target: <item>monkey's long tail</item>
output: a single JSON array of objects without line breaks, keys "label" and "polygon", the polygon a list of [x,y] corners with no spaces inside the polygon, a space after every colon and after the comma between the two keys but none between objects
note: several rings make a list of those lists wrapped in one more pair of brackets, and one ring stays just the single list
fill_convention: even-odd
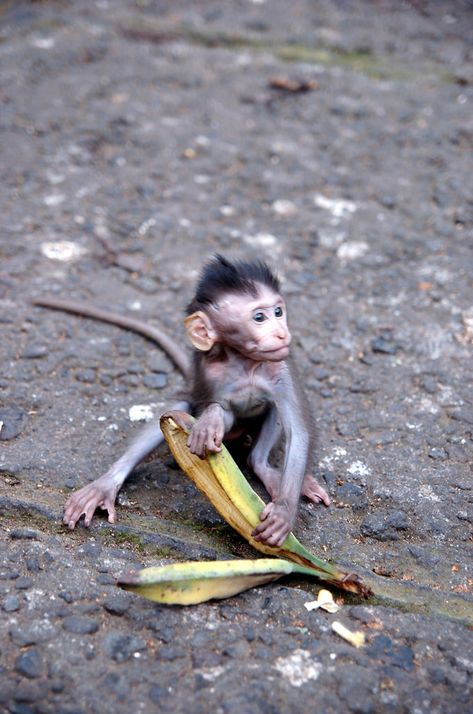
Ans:
[{"label": "monkey's long tail", "polygon": [[86,303],[48,298],[41,298],[33,301],[33,305],[57,310],[94,319],[128,329],[141,335],[155,342],[171,359],[186,378],[190,377],[190,361],[185,353],[173,339],[160,328],[151,326],[140,320],[101,309]]}]

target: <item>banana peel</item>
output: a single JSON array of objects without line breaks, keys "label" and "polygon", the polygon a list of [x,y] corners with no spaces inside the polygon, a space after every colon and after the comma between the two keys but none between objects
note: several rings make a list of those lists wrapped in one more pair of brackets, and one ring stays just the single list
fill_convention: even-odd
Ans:
[{"label": "banana peel", "polygon": [[176,563],[159,567],[150,567],[121,577],[117,584],[123,589],[136,593],[152,601],[164,604],[192,605],[201,603],[211,599],[220,599],[230,597],[253,587],[273,581],[283,576],[296,573],[308,575],[312,574],[309,569],[291,562],[272,558],[262,558],[255,560],[242,560]]},{"label": "banana peel", "polygon": [[[304,569],[304,574],[315,576],[343,590],[367,597],[371,594],[370,588],[364,585],[356,574],[343,572],[335,565],[319,558],[306,549],[291,532],[280,547],[272,547],[255,540],[251,534],[260,521],[260,514],[265,505],[261,498],[255,493],[223,444],[221,452],[209,455],[206,459],[201,459],[191,453],[187,446],[187,441],[194,419],[187,412],[173,411],[164,414],[161,418],[160,424],[164,436],[174,457],[182,469],[193,481],[199,490],[204,493],[224,519],[245,539],[257,550],[265,554],[291,561]],[[210,564],[205,562],[207,569]],[[259,561],[249,561],[255,563]]]}]

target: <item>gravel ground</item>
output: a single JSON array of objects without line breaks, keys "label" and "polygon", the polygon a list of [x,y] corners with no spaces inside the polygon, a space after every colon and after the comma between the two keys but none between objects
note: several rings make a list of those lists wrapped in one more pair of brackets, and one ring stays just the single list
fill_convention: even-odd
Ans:
[{"label": "gravel ground", "polygon": [[[473,4],[464,0],[436,2],[265,0],[142,0],[27,2],[0,2],[1,185],[0,346],[0,710],[14,714],[95,714],[162,711],[235,713],[318,712],[465,714],[472,708],[473,340],[472,62]],[[367,603],[336,594],[343,607],[336,616],[303,607],[316,596],[319,585],[291,578],[226,600],[188,608],[158,606],[115,587],[116,578],[130,568],[179,560],[252,557],[254,552],[228,527],[170,459],[165,447],[131,476],[120,495],[119,520],[114,527],[98,516],[89,530],[67,531],[60,523],[66,494],[103,473],[140,426],[129,418],[132,406],[145,405],[158,414],[182,387],[182,378],[155,345],[121,329],[31,306],[32,299],[51,295],[85,300],[164,325],[183,344],[182,315],[203,260],[216,251],[236,257],[264,258],[278,269],[288,299],[296,360],[317,420],[317,472],[334,499],[330,509],[301,504],[296,535],[316,553],[357,570],[376,593]],[[365,634],[366,645],[358,650],[331,631],[334,618]]]}]

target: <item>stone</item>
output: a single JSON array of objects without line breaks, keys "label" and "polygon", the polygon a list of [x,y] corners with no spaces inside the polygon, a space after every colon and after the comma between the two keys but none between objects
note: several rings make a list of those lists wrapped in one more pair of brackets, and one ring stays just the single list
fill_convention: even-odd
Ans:
[{"label": "stone", "polygon": [[381,510],[368,514],[364,519],[360,527],[360,530],[363,536],[371,537],[381,541],[392,540],[397,540],[399,537],[398,531],[403,530],[407,530],[408,526],[407,515],[402,511],[382,511]]},{"label": "stone", "polygon": [[136,653],[146,650],[147,645],[144,640],[134,636],[120,633],[108,633],[103,640],[103,649],[108,657],[117,662],[124,662],[128,660]]},{"label": "stone", "polygon": [[169,358],[163,353],[157,350],[154,350],[148,354],[146,362],[148,368],[151,372],[162,373],[160,372],[167,374],[173,371],[173,365]]},{"label": "stone", "polygon": [[49,353],[48,349],[45,345],[39,344],[29,344],[21,354],[20,357],[24,359],[40,359],[46,357]]},{"label": "stone", "polygon": [[3,603],[2,608],[5,612],[14,612],[20,609],[20,601],[18,597],[14,595],[8,595],[5,599]]},{"label": "stone", "polygon": [[62,591],[58,592],[58,597],[59,597],[69,604],[74,602],[74,596],[68,591]]},{"label": "stone", "polygon": [[149,695],[148,695],[150,699],[153,703],[158,705],[162,705],[164,701],[170,697],[171,695],[167,688],[159,685],[154,685],[149,691]]},{"label": "stone", "polygon": [[[19,681],[15,689],[14,698],[14,705],[8,710],[10,714],[37,714],[38,710],[38,703],[44,701],[46,695],[49,687],[47,682],[36,678],[34,682],[30,679],[26,678]],[[31,702],[32,706],[28,707]]]},{"label": "stone", "polygon": [[0,440],[6,441],[11,440],[18,436],[22,431],[25,425],[26,417],[25,412],[16,407],[0,408]]},{"label": "stone", "polygon": [[394,355],[398,352],[399,346],[391,338],[384,336],[380,336],[371,341],[371,348],[374,353],[377,353],[389,355]]},{"label": "stone", "polygon": [[[463,422],[469,425],[473,425],[473,407],[466,406],[459,409],[455,409],[449,412],[449,416],[453,419],[458,421]],[[1,418],[1,412],[0,414],[0,420]]]},{"label": "stone", "polygon": [[153,389],[160,389],[164,388],[167,384],[167,378],[166,374],[161,372],[157,373],[153,373],[145,375],[143,379],[143,384],[146,388]]},{"label": "stone", "polygon": [[428,454],[429,458],[434,459],[432,460],[444,461],[448,459],[448,455],[445,449],[440,447],[434,447],[430,449],[429,448]]},{"label": "stone", "polygon": [[77,370],[75,374],[75,378],[79,381],[83,383],[90,384],[94,383],[96,379],[96,373],[95,369],[89,368]]},{"label": "stone", "polygon": [[22,647],[46,642],[56,637],[59,630],[46,619],[37,619],[31,621],[27,626],[23,628],[17,626],[10,628],[10,636],[14,644]]},{"label": "stone", "polygon": [[20,576],[15,582],[15,587],[19,590],[26,590],[33,586],[33,580],[31,577],[25,576]]},{"label": "stone", "polygon": [[19,578],[20,574],[18,570],[11,568],[2,568],[0,571],[0,581],[3,580],[14,580],[18,578]]},{"label": "stone", "polygon": [[14,528],[9,534],[11,539],[16,540],[36,540],[40,538],[40,533],[35,530],[27,528]]},{"label": "stone", "polygon": [[337,488],[336,495],[337,503],[351,505],[355,510],[367,508],[368,504],[368,499],[362,487],[349,483],[345,483]]},{"label": "stone", "polygon": [[26,559],[26,567],[29,572],[37,573],[41,571],[41,566],[40,561],[38,556],[31,556],[27,558]]},{"label": "stone", "polygon": [[347,664],[336,674],[339,681],[338,691],[341,699],[345,701],[349,711],[356,712],[356,714],[375,714],[376,708],[372,697],[375,686],[373,675],[362,667],[354,664]]},{"label": "stone", "polygon": [[84,616],[76,615],[71,615],[63,619],[63,626],[66,631],[76,634],[93,634],[97,632],[99,628],[99,623],[95,619]]},{"label": "stone", "polygon": [[427,568],[433,568],[439,563],[440,559],[439,557],[434,555],[428,548],[423,548],[418,546],[414,544],[408,544],[408,552],[423,566]]},{"label": "stone", "polygon": [[129,598],[123,595],[119,594],[115,594],[107,597],[102,603],[105,610],[111,614],[120,616],[124,614],[128,609],[130,605]]},{"label": "stone", "polygon": [[326,379],[330,376],[330,371],[323,367],[315,367],[311,372],[312,376],[316,379],[320,381],[324,381]]},{"label": "stone", "polygon": [[15,661],[15,671],[24,676],[30,678],[36,678],[41,676],[44,669],[44,665],[41,657],[37,649],[33,648],[21,654]]},{"label": "stone", "polygon": [[168,661],[173,661],[182,658],[186,656],[186,650],[179,646],[171,645],[169,646],[161,647],[156,654],[157,659]]}]

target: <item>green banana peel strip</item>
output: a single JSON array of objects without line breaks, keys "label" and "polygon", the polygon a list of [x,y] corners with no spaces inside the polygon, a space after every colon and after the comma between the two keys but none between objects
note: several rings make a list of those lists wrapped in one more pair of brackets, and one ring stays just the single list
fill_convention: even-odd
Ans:
[{"label": "green banana peel strip", "polygon": [[244,538],[256,549],[265,554],[287,559],[305,568],[305,574],[310,574],[332,584],[341,589],[367,597],[371,592],[355,574],[342,572],[334,565],[317,557],[304,547],[291,532],[281,547],[272,547],[254,540],[251,534],[260,521],[260,514],[265,504],[252,488],[225,447],[218,453],[210,455],[205,459],[201,459],[191,453],[187,446],[187,438],[195,419],[184,412],[171,411],[164,414],[161,418],[161,428],[172,453],[182,469],[194,482],[198,489],[204,493],[224,519]]},{"label": "green banana peel strip", "polygon": [[311,574],[310,570],[291,562],[273,558],[267,559],[262,558],[257,560],[242,560],[176,563],[159,567],[151,567],[143,569],[136,573],[123,576],[117,583],[120,587],[158,603],[186,605],[198,604],[213,599],[220,599],[230,597],[246,590],[275,580],[285,575],[296,573]]}]

